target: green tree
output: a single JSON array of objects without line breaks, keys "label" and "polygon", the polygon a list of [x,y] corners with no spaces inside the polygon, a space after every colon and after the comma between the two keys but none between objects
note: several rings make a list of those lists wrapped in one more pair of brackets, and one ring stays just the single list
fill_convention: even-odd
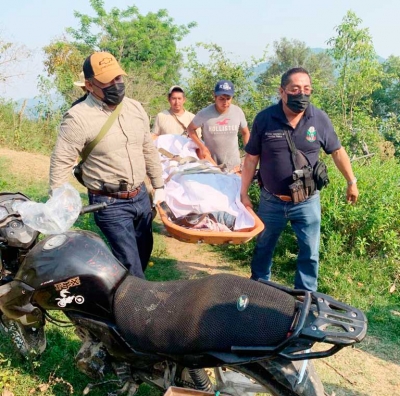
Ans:
[{"label": "green tree", "polygon": [[[154,114],[160,102],[165,100],[165,93],[168,87],[178,81],[180,68],[182,64],[182,52],[177,48],[177,44],[196,24],[192,22],[186,25],[176,25],[165,9],[142,16],[134,5],[123,10],[114,7],[108,12],[104,9],[104,0],[89,0],[96,16],[91,16],[75,11],[74,15],[79,21],[79,28],[75,29],[71,28],[66,29],[68,36],[55,41],[44,48],[46,56],[45,67],[49,76],[54,77],[55,85],[68,103],[82,93],[71,85],[77,79],[85,58],[93,51],[108,51],[116,57],[128,75],[127,82],[128,87],[127,94],[142,100],[141,96],[135,96],[135,93],[148,92],[144,102],[147,103],[147,110]],[[149,92],[153,92],[153,98],[149,98]],[[161,91],[164,96],[157,96]]]},{"label": "green tree", "polygon": [[331,47],[328,51],[334,60],[338,77],[337,78],[334,101],[331,102],[332,109],[341,115],[343,124],[352,129],[356,113],[359,112],[366,114],[371,114],[372,108],[371,94],[380,87],[380,81],[382,74],[382,68],[379,62],[372,43],[372,39],[368,28],[360,28],[362,21],[354,12],[348,11],[341,23],[336,29],[337,35],[328,40],[328,43]]},{"label": "green tree", "polygon": [[278,93],[277,89],[280,84],[280,78],[283,73],[294,67],[302,67],[306,69],[312,77],[315,94],[312,99],[317,100],[323,93],[326,88],[331,87],[334,82],[334,74],[333,76],[334,67],[331,58],[325,51],[317,52],[313,52],[305,43],[298,40],[291,40],[283,38],[279,41],[274,41],[274,54],[268,60],[268,67],[257,79],[258,88],[268,97],[277,97]]},{"label": "green tree", "polygon": [[159,81],[164,81],[168,84],[177,81],[182,60],[182,55],[177,47],[177,42],[182,40],[196,24],[192,22],[187,25],[176,25],[165,9],[161,9],[155,13],[151,12],[142,16],[136,6],[131,6],[122,11],[113,7],[108,14],[105,9],[103,0],[90,0],[91,5],[97,16],[92,17],[75,11],[74,16],[79,19],[80,25],[79,29],[68,28],[67,31],[75,41],[95,50],[102,50],[110,52],[119,60],[126,71],[133,72],[138,68],[146,67],[150,71],[153,78]]},{"label": "green tree", "polygon": [[87,46],[79,46],[74,43],[69,42],[67,38],[63,36],[63,38],[55,40],[44,48],[45,57],[44,64],[47,75],[53,77],[54,84],[57,90],[63,97],[66,103],[69,104],[82,95],[82,90],[74,86],[73,82],[78,80],[79,74],[82,70],[82,65],[86,55],[92,52],[91,48]]},{"label": "green tree", "polygon": [[382,65],[383,71],[381,85],[372,95],[373,105],[373,111],[374,115],[385,118],[389,117],[393,114],[397,115],[399,122],[400,120],[400,57],[391,55]]},{"label": "green tree", "polygon": [[361,28],[362,21],[353,11],[348,11],[340,24],[336,29],[337,35],[328,40],[328,44],[331,48],[327,50],[334,60],[337,76],[335,88],[331,92],[329,107],[329,111],[343,144],[348,148],[353,156],[367,155],[379,152],[384,140],[380,130],[380,120],[372,117],[372,93],[381,87],[382,67],[379,62],[372,43],[372,39],[368,28]]}]

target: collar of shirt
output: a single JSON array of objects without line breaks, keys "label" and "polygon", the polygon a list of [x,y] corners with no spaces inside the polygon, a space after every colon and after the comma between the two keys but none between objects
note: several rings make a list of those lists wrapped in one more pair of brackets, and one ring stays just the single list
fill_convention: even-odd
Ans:
[{"label": "collar of shirt", "polygon": [[178,118],[183,117],[186,113],[187,112],[185,108],[182,114],[178,114],[174,113],[171,109],[169,109],[165,111],[167,112],[166,113],[169,115],[177,116]]},{"label": "collar of shirt", "polygon": [[111,113],[112,111],[107,104],[102,101],[98,99],[91,93],[90,92],[88,99],[94,106],[95,107],[99,108],[102,111],[104,111],[108,113]]}]

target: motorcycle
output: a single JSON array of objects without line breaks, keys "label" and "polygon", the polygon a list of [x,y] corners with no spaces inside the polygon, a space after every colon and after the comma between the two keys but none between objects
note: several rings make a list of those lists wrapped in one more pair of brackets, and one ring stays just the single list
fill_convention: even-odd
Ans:
[{"label": "motorcycle", "polygon": [[[147,383],[164,392],[171,386],[214,392],[234,396],[269,394],[277,396],[324,396],[323,386],[311,361],[333,355],[341,349],[362,341],[366,334],[367,322],[363,312],[322,293],[291,289],[268,281],[256,281],[229,274],[212,275],[200,279],[152,282],[134,277],[113,256],[107,246],[97,234],[88,231],[76,230],[48,236],[38,242],[39,233],[26,225],[14,205],[18,200],[29,200],[22,194],[2,193],[0,197],[0,304],[1,324],[21,354],[28,357],[42,353],[46,348],[45,326],[47,322],[57,323],[61,322],[51,311],[62,311],[73,325],[82,345],[75,359],[78,369],[100,383],[87,386],[84,394],[103,382],[106,374],[113,371],[119,382],[118,394],[135,395],[141,383]],[[98,204],[82,208],[82,214],[101,209]],[[315,344],[324,344],[326,349],[312,349]]]}]

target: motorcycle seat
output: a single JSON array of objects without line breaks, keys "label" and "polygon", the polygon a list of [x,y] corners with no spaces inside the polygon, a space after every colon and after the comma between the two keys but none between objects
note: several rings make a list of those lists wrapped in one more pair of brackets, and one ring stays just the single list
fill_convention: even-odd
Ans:
[{"label": "motorcycle seat", "polygon": [[232,346],[275,346],[286,339],[293,324],[295,313],[295,300],[293,296],[271,286],[250,279],[228,274],[219,274],[193,280],[182,280],[163,282],[152,282],[130,276],[125,279],[117,290],[114,301],[114,311],[117,328],[128,343],[136,350],[172,354],[183,354],[210,351],[230,351]]}]

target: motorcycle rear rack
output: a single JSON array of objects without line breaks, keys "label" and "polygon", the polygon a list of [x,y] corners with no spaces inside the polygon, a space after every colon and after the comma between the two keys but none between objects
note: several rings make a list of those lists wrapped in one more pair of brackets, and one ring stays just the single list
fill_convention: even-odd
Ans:
[{"label": "motorcycle rear rack", "polygon": [[[288,337],[283,342],[276,346],[232,346],[232,352],[245,353],[257,353],[280,356],[292,360],[300,360],[329,357],[346,346],[352,345],[363,340],[367,330],[367,319],[362,311],[346,304],[342,303],[323,293],[292,289],[277,284],[269,281],[259,280],[261,282],[281,290],[295,297],[298,310]],[[331,348],[321,351],[309,351],[315,343],[333,344]]]}]

